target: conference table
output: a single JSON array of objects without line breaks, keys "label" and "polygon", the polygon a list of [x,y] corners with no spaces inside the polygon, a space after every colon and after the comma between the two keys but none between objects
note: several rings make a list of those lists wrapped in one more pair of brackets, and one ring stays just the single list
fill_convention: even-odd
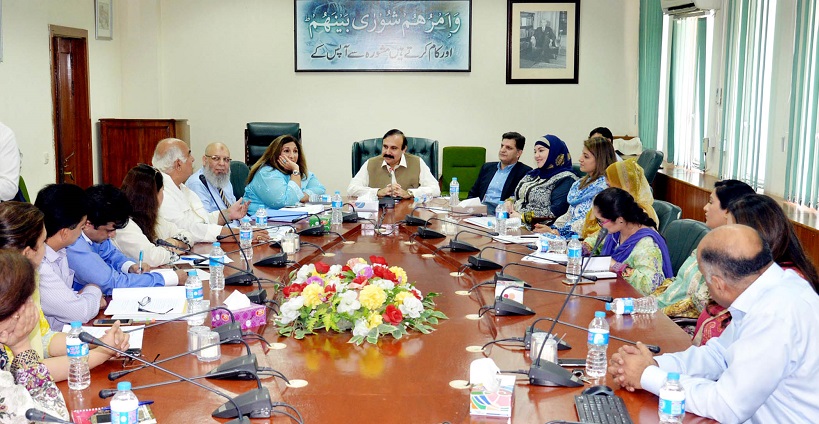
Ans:
[{"label": "conference table", "polygon": [[[577,421],[574,399],[584,388],[532,386],[525,375],[516,375],[512,419],[470,416],[470,391],[452,382],[468,380],[471,361],[490,357],[502,371],[527,371],[532,362],[520,343],[495,344],[476,352],[474,348],[496,339],[522,337],[527,327],[538,317],[554,317],[566,296],[534,292],[525,292],[525,304],[538,313],[530,316],[493,316],[490,312],[476,317],[481,306],[493,304],[494,288],[487,285],[466,293],[474,285],[492,279],[496,271],[461,270],[471,254],[445,250],[450,238],[428,239],[415,238],[416,227],[401,225],[383,234],[372,231],[372,222],[362,221],[341,226],[337,234],[303,236],[301,241],[312,243],[321,248],[303,244],[300,251],[289,257],[296,263],[285,268],[254,267],[255,276],[277,281],[288,281],[288,275],[301,265],[321,260],[328,264],[342,264],[353,257],[383,256],[389,265],[401,266],[422,293],[437,292],[436,308],[447,315],[429,335],[413,332],[399,340],[383,336],[377,345],[348,343],[351,333],[320,333],[300,339],[280,337],[269,311],[267,325],[253,329],[269,341],[273,347],[251,338],[247,340],[261,367],[271,367],[292,380],[304,380],[306,387],[289,387],[282,379],[266,377],[261,382],[269,391],[273,402],[284,402],[298,409],[306,423],[499,423],[543,423],[553,420]],[[185,382],[134,391],[140,400],[153,400],[151,407],[160,423],[226,422],[210,416],[227,399]],[[607,313],[612,336],[659,345],[663,352],[676,352],[691,346],[690,337],[661,312],[649,315],[619,316]],[[142,356],[149,360],[167,358],[187,350],[187,325],[183,320],[145,330]],[[84,391],[69,391],[65,382],[59,383],[71,410],[107,406],[110,399],[99,399],[99,390],[115,388],[116,382],[108,381],[107,373],[124,369],[122,361],[112,360],[92,370],[92,385]],[[623,398],[634,423],[658,423],[657,397],[644,391],[628,392],[606,377],[605,382]],[[219,364],[246,354],[243,344],[225,344],[219,362],[202,363],[192,354],[161,364],[169,369],[188,377],[202,376]],[[597,310],[604,310],[604,303],[595,299],[571,298],[559,320],[586,328]],[[534,287],[569,292],[559,273],[509,266],[505,272],[524,279]],[[636,297],[640,295],[624,281],[611,279],[577,286],[575,293],[619,297]],[[586,358],[586,332],[558,324],[556,330],[574,348],[559,353],[559,358]],[[256,388],[256,381],[196,380],[232,397]],[[156,369],[144,369],[119,379],[140,386],[176,379]],[[492,246],[524,253],[529,250],[523,245],[505,245],[479,234],[463,233],[457,238],[481,248]],[[413,210],[410,201],[402,201],[382,216],[379,223],[396,223]],[[521,255],[488,248],[480,256],[502,264],[520,261]],[[249,291],[255,287],[228,286],[224,291],[210,292],[205,284],[206,297],[217,306],[234,290]],[[265,245],[254,248],[254,261],[281,251],[278,247]],[[276,412],[269,419],[252,419],[253,423],[294,421]],[[279,298],[273,283],[263,282],[271,298]],[[611,338],[608,351],[611,356],[623,343]],[[714,422],[688,413],[685,422]],[[210,246],[197,244],[195,251],[205,254]],[[546,331],[552,322],[543,320],[537,326]],[[439,229],[441,222],[432,219],[428,227]],[[237,254],[230,254],[236,265],[242,262]],[[562,272],[559,265],[540,266]],[[226,242],[225,251],[235,245]]]}]

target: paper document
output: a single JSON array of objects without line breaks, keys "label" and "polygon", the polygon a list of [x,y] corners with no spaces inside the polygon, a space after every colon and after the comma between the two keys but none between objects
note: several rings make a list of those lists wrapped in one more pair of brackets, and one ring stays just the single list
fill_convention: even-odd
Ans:
[{"label": "paper document", "polygon": [[[136,330],[130,332],[129,345],[129,349],[142,348],[144,330],[144,326],[141,325],[137,326],[120,326],[121,331]],[[82,330],[97,338],[101,338],[110,327],[97,327],[83,326]],[[67,333],[71,330],[71,326],[69,324],[65,324],[61,332]]]},{"label": "paper document", "polygon": [[279,210],[282,212],[304,213],[309,214],[319,214],[325,211],[326,207],[322,204],[307,204],[303,206],[293,207],[286,207]]},{"label": "paper document", "polygon": [[495,217],[470,217],[463,220],[466,222],[472,224],[485,229],[494,230],[495,221]]},{"label": "paper document", "polygon": [[538,244],[538,235],[523,235],[521,236],[495,236],[493,240],[506,244]]},{"label": "paper document", "polygon": [[112,299],[104,312],[105,315],[112,315],[114,319],[131,319],[144,320],[148,319],[165,320],[172,320],[183,314],[186,302],[184,286],[168,287],[130,288],[115,288],[112,292]]},{"label": "paper document", "polygon": [[[611,256],[596,256],[591,258],[585,257],[584,262],[585,270],[583,274],[590,276],[595,276],[600,279],[616,278],[616,274],[610,271],[611,260]],[[559,264],[565,266],[567,259],[567,254],[560,254],[544,252],[535,252],[523,258],[522,261],[544,264]]]}]

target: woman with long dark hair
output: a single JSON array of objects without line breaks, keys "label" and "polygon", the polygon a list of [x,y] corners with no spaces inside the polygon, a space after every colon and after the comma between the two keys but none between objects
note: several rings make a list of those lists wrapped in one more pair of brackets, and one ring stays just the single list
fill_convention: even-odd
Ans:
[{"label": "woman with long dark hair", "polygon": [[[662,236],[656,230],[657,224],[644,210],[627,191],[614,187],[603,190],[594,198],[592,211],[599,225],[607,230],[608,234],[603,242],[601,254],[612,257],[611,270],[617,273],[643,295],[651,294],[666,278],[674,276],[666,243]],[[596,235],[585,240],[586,244],[593,245],[596,241]]]}]

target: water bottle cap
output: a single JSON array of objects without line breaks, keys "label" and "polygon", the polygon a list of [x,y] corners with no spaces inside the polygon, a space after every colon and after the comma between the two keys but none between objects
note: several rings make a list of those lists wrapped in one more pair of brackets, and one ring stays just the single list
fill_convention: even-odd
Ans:
[{"label": "water bottle cap", "polygon": [[82,327],[82,323],[78,321],[73,321],[70,324],[72,329],[73,328],[80,328]]},{"label": "water bottle cap", "polygon": [[189,270],[187,274],[189,276],[197,276],[197,271],[195,270]]},{"label": "water bottle cap", "polygon": [[244,222],[248,222],[249,223],[250,221],[250,217],[246,216],[244,217],[243,217],[241,221],[244,223]]},{"label": "water bottle cap", "polygon": [[573,234],[571,238],[574,240],[576,239],[580,239],[579,238],[578,234]]},{"label": "water bottle cap", "polygon": [[606,311],[611,311],[612,309],[612,303],[606,303],[605,306]]},{"label": "water bottle cap", "polygon": [[341,191],[337,190],[336,189],[335,194],[340,194],[340,192]]},{"label": "water bottle cap", "polygon": [[680,378],[680,374],[675,372],[669,372],[667,376],[667,380],[672,381],[678,381]]},{"label": "water bottle cap", "polygon": [[595,318],[605,318],[605,314],[606,315],[604,311],[596,311],[595,314]]},{"label": "water bottle cap", "polygon": [[124,381],[123,382],[119,382],[117,385],[117,390],[120,391],[130,391],[132,386],[130,382]]},{"label": "water bottle cap", "polygon": [[458,181],[457,178],[458,177],[454,177],[453,176],[452,181]]},{"label": "water bottle cap", "polygon": [[221,243],[220,245],[220,242],[216,241],[218,242],[214,242],[213,244],[213,247],[220,247]]}]

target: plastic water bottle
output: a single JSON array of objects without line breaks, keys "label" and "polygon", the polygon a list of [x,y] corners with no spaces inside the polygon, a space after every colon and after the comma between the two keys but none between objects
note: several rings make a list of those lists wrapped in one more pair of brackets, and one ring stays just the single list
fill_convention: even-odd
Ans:
[{"label": "plastic water bottle", "polygon": [[587,344],[588,344],[588,350],[586,362],[586,373],[589,378],[600,378],[605,377],[606,373],[607,359],[607,350],[609,338],[609,325],[605,318],[605,311],[595,311],[595,317],[589,325]]},{"label": "plastic water bottle", "polygon": [[259,228],[263,228],[267,227],[268,220],[266,208],[264,206],[260,206],[257,210],[255,216],[255,225]]},{"label": "plastic water bottle", "polygon": [[138,399],[132,391],[130,382],[125,381],[117,383],[117,391],[111,400],[110,404],[111,416],[111,424],[138,424],[138,413],[139,403]]},{"label": "plastic water bottle", "polygon": [[339,191],[335,191],[331,201],[332,214],[331,219],[331,226],[337,226],[342,224],[343,220],[342,212],[343,202],[342,198]]},{"label": "plastic water bottle", "polygon": [[69,359],[69,366],[68,385],[70,390],[83,390],[90,386],[90,370],[88,364],[89,348],[88,344],[80,340],[79,336],[82,331],[82,323],[75,321],[71,323],[71,329],[66,337],[66,343],[67,355]]},{"label": "plastic water bottle", "polygon": [[610,303],[606,303],[606,310],[611,311],[618,315],[637,313],[644,313],[649,314],[657,311],[658,307],[656,298],[649,296],[639,298],[619,298],[615,299]]},{"label": "plastic water bottle", "polygon": [[567,264],[566,266],[567,280],[574,282],[579,281],[582,268],[582,244],[579,240],[578,235],[574,234],[572,237],[567,246]]},{"label": "plastic water bottle", "polygon": [[660,388],[659,395],[659,403],[658,412],[661,423],[682,423],[685,413],[685,392],[679,381],[680,374],[672,372],[667,374],[667,379],[664,385]]},{"label": "plastic water bottle", "polygon": [[214,242],[210,255],[209,265],[210,281],[210,290],[222,290],[225,288],[224,267],[223,261],[224,259],[224,252],[221,248],[219,242]]},{"label": "plastic water bottle", "polygon": [[495,212],[496,220],[496,230],[499,235],[503,236],[507,235],[507,225],[508,213],[503,202],[497,205]]},{"label": "plastic water bottle", "polygon": [[456,206],[460,202],[459,197],[459,183],[457,177],[453,177],[450,184],[449,188],[450,196],[450,206]]},{"label": "plastic water bottle", "polygon": [[249,217],[246,216],[241,219],[240,230],[240,247],[242,251],[244,260],[245,258],[248,262],[252,260],[253,256],[252,237],[253,232],[251,223]]},{"label": "plastic water bottle", "polygon": [[[195,311],[197,306],[204,300],[202,283],[196,270],[190,270],[185,284],[186,299],[187,305],[187,312],[190,313]],[[186,318],[189,325],[200,325],[203,323],[204,317],[197,315]]]}]

